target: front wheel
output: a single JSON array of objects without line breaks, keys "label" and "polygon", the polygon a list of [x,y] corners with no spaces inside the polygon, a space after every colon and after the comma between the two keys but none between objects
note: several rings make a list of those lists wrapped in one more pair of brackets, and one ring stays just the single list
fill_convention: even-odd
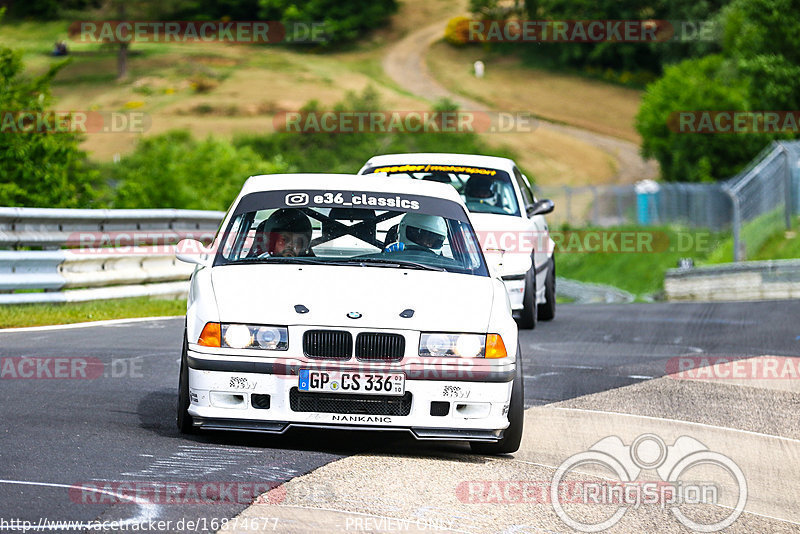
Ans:
[{"label": "front wheel", "polygon": [[181,359],[178,396],[177,409],[177,417],[176,421],[179,431],[184,434],[193,434],[197,432],[196,428],[193,424],[193,417],[187,412],[190,405],[189,392],[188,353],[188,345],[185,333],[183,344]]},{"label": "front wheel", "polygon": [[524,421],[524,382],[522,370],[522,364],[521,353],[518,346],[517,356],[517,373],[514,379],[508,414],[509,426],[504,430],[502,438],[496,442],[470,442],[472,451],[478,454],[485,454],[490,455],[514,453],[519,449],[522,440]]},{"label": "front wheel", "polygon": [[538,317],[536,299],[536,285],[535,270],[533,266],[525,275],[525,280],[523,296],[523,307],[518,322],[519,329],[535,329]]},{"label": "front wheel", "polygon": [[556,290],[555,267],[554,257],[549,260],[548,271],[545,283],[545,302],[538,306],[538,320],[543,321],[548,321],[554,319],[556,311]]}]

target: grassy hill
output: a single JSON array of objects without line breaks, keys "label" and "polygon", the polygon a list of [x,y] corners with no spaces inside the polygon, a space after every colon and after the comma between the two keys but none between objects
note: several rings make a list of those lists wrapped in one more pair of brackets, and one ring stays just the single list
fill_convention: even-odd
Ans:
[{"label": "grassy hill", "polygon": [[[403,0],[390,25],[365,35],[364,39],[347,49],[323,53],[299,51],[282,46],[264,45],[146,43],[132,45],[127,80],[116,81],[116,51],[96,45],[68,40],[66,20],[48,22],[3,20],[0,24],[0,44],[21,49],[29,72],[41,73],[60,60],[49,55],[55,41],[66,39],[71,50],[70,62],[57,76],[53,85],[56,110],[138,111],[149,114],[150,126],[145,136],[157,135],[173,129],[186,129],[199,139],[211,135],[231,139],[237,134],[267,134],[274,131],[273,118],[279,112],[297,110],[311,100],[319,101],[321,109],[328,109],[350,92],[362,93],[367,86],[376,88],[383,106],[390,110],[428,110],[433,103],[413,96],[394,84],[383,72],[380,63],[388,47],[410,31],[464,12],[464,2],[451,0]],[[557,183],[561,180],[603,182],[615,171],[608,155],[584,142],[555,136],[545,148],[537,138],[523,134],[483,134],[482,138],[491,150],[506,148],[537,163],[527,174],[546,183]],[[578,95],[560,119],[583,126],[579,117],[596,117],[598,96],[609,90],[630,107],[638,105],[637,93],[618,91],[611,86],[553,74],[559,82],[558,92]],[[106,162],[133,151],[140,134],[131,133],[95,133],[87,135],[82,146],[95,161]],[[449,69],[463,73],[469,66],[448,53],[435,55],[434,61],[449,63]],[[516,111],[531,110],[544,116],[535,99],[525,99],[512,106]],[[507,79],[513,82],[518,76],[528,76],[527,69],[508,66]],[[497,109],[510,109],[498,93]],[[498,74],[492,65],[489,76]],[[354,172],[361,162],[354,162]]]}]

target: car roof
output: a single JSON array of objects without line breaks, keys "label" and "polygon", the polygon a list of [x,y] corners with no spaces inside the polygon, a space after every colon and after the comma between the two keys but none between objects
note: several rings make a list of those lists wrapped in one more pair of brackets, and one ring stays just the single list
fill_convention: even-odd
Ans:
[{"label": "car roof", "polygon": [[463,201],[455,189],[450,185],[431,181],[411,180],[401,177],[390,177],[379,175],[371,175],[367,177],[363,175],[297,173],[299,174],[280,174],[251,176],[245,183],[239,197],[255,192],[279,190],[296,190],[300,192],[307,190],[313,190],[336,191],[336,190],[419,195],[450,200],[464,206]]},{"label": "car roof", "polygon": [[374,156],[367,161],[364,167],[372,167],[386,165],[415,164],[420,164],[427,163],[445,165],[471,165],[477,167],[493,168],[504,170],[510,172],[514,165],[513,160],[506,158],[472,154],[438,153],[407,153],[405,154],[389,154]]}]

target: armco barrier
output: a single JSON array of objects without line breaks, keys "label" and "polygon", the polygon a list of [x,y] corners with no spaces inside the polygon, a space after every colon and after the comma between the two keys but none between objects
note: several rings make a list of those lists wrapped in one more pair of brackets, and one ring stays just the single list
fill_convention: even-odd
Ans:
[{"label": "armco barrier", "polygon": [[[224,212],[167,209],[149,210],[83,210],[32,208],[0,208],[0,248],[59,248],[55,250],[0,250],[0,304],[51,302],[67,302],[140,296],[180,296],[188,293],[188,279],[195,266],[178,261],[166,243],[174,243],[186,236],[196,237],[200,233],[213,236],[223,216]],[[104,235],[135,235],[146,244],[150,231],[159,247],[95,248]],[[89,236],[89,248],[60,248],[80,244],[83,235]]]},{"label": "armco barrier", "polygon": [[761,300],[778,300],[800,298],[800,260],[770,260],[698,267],[687,269],[673,269],[666,272],[664,285],[667,299],[672,301],[689,300],[722,301]]},{"label": "armco barrier", "polygon": [[60,248],[79,237],[80,232],[144,231],[149,230],[160,231],[171,230],[180,238],[182,234],[194,231],[215,231],[224,216],[224,212],[212,211],[168,209],[134,210],[126,209],[62,209],[40,208],[18,208],[0,207],[0,248],[36,247],[41,248]]}]

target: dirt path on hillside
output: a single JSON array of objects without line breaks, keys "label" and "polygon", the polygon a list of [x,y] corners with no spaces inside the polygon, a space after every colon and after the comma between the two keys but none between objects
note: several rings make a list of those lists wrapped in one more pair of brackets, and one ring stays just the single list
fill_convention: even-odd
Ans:
[{"label": "dirt path on hillside", "polygon": [[[487,106],[453,93],[438,83],[431,74],[425,61],[425,56],[429,47],[443,35],[446,21],[442,21],[422,28],[411,33],[389,49],[383,60],[384,71],[400,86],[416,95],[433,101],[446,97],[458,103],[462,109],[473,111],[488,111]],[[562,134],[584,142],[597,148],[610,155],[616,162],[616,172],[610,181],[613,183],[632,183],[645,178],[655,179],[658,174],[657,163],[653,160],[644,160],[639,154],[639,148],[635,143],[571,126],[553,123],[540,119],[537,128]]]}]

